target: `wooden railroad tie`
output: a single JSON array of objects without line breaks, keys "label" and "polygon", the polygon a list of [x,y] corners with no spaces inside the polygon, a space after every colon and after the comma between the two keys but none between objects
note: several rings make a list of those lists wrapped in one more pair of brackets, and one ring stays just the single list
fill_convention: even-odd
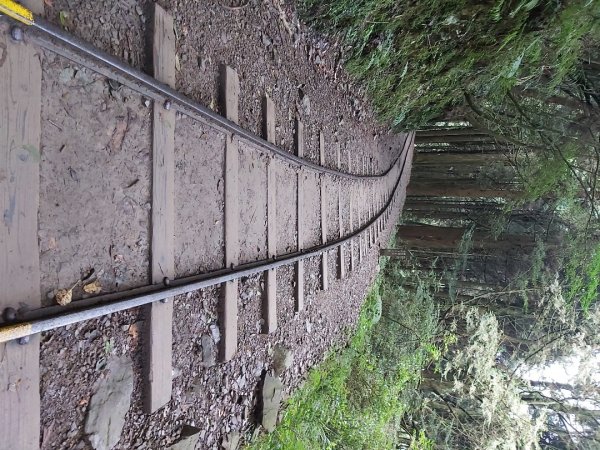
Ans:
[{"label": "wooden railroad tie", "polygon": [[[0,196],[4,218],[0,225],[0,310],[10,307],[16,309],[24,304],[33,309],[41,306],[38,228],[41,114],[41,86],[42,72],[38,50],[29,43],[11,38],[8,23],[4,22],[0,26],[0,45],[4,50],[5,63],[0,66],[0,167],[5,173],[0,178]],[[39,361],[40,335],[34,335],[27,338],[0,344],[0,432],[2,448],[25,450],[39,449],[40,423],[40,378]],[[43,4],[41,0],[30,1],[22,3],[35,13],[43,13]]]},{"label": "wooden railroad tie", "polygon": [[[239,152],[238,148],[239,144],[237,136],[231,134],[226,137],[224,178],[225,194],[224,212],[225,222],[225,267],[233,267],[238,265],[240,252],[239,237]],[[226,361],[231,360],[237,351],[238,337],[238,279],[224,283],[222,291],[221,338],[221,360]],[[222,92],[221,96],[226,118],[237,124],[239,120],[239,95],[240,89],[238,73],[230,66],[222,66],[221,71],[221,86]]]},{"label": "wooden railroad tie", "polygon": [[[174,232],[174,182],[175,166],[174,162],[175,128],[175,112],[168,103],[162,104],[155,103],[153,108],[152,169],[152,233],[151,262],[152,282],[156,284],[175,278],[174,247],[175,243]],[[144,408],[147,413],[153,413],[170,401],[172,388],[172,332],[173,298],[168,298],[163,301],[150,304],[143,309],[146,322],[146,342],[144,364]],[[156,3],[154,9],[153,40],[153,64],[154,78],[172,87],[175,87],[175,37],[172,17]]]},{"label": "wooden railroad tie", "polygon": [[[272,159],[268,161],[267,172],[267,246],[269,258],[274,258],[277,253],[277,214],[276,210],[277,200],[277,174],[276,167]],[[277,273],[276,269],[272,269],[265,272],[265,276],[266,292],[264,297],[263,312],[263,332],[268,334],[274,332],[277,327],[277,301],[276,297],[277,289]],[[263,121],[264,127],[263,134],[265,139],[271,143],[276,144],[275,108],[273,101],[266,95],[263,101]]]},{"label": "wooden railroad tie", "polygon": [[[321,241],[323,245],[327,242],[327,198],[325,177],[321,175],[320,184],[321,214]],[[328,252],[323,252],[321,258],[321,278],[322,288],[325,292],[328,289],[329,281]],[[320,161],[321,166],[325,166],[326,160],[325,138],[323,133],[321,130],[319,138]]]},{"label": "wooden railroad tie", "polygon": [[[304,174],[301,167],[297,174],[297,247],[298,251],[304,250],[304,227],[303,218],[305,217],[304,210]],[[295,268],[295,311],[300,313],[304,308],[304,260],[296,261]],[[295,142],[296,156],[304,158],[304,127],[302,122],[297,118],[295,124]]]}]

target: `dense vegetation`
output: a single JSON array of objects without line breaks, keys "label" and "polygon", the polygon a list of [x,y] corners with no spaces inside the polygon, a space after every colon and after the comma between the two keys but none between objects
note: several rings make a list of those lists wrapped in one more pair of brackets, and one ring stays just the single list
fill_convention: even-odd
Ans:
[{"label": "dense vegetation", "polygon": [[[404,420],[410,407],[411,394],[419,384],[421,369],[441,353],[433,344],[437,326],[437,311],[430,293],[432,279],[426,277],[418,283],[419,292],[415,298],[413,289],[408,290],[402,287],[402,271],[396,260],[387,265],[382,257],[382,274],[378,277],[366,299],[353,335],[346,347],[333,350],[323,363],[311,371],[305,384],[289,400],[282,421],[273,433],[254,443],[251,449],[321,449],[342,448],[391,449],[400,439],[410,445],[411,440],[429,442],[423,434],[412,435],[413,431]],[[403,310],[402,317],[395,313],[401,306]]]},{"label": "dense vegetation", "polygon": [[[299,4],[304,18],[317,29],[343,42],[348,71],[364,84],[382,120],[399,129],[417,129],[417,152],[402,225],[398,227],[397,243],[382,253],[390,260],[364,307],[357,333],[347,348],[332,353],[291,401],[281,426],[259,448],[306,448],[591,449],[600,448],[600,339],[597,331],[600,324],[600,220],[597,183],[600,167],[600,0],[545,1],[541,0],[446,1],[304,0]],[[373,317],[381,298],[381,313]]]},{"label": "dense vegetation", "polygon": [[465,94],[482,99],[500,99],[514,87],[532,86],[552,90],[565,81],[591,49],[597,48],[600,3],[588,0],[556,1],[530,0],[496,0],[479,2],[466,0],[400,1],[360,0],[305,0],[301,4],[308,20],[323,32],[340,38],[347,49],[347,69],[365,84],[382,118],[406,129],[414,129],[439,118],[462,104]]}]

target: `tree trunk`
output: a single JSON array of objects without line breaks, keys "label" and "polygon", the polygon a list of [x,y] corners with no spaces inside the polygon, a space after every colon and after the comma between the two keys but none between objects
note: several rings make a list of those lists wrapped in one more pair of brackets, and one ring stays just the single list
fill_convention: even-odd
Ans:
[{"label": "tree trunk", "polygon": [[452,143],[461,142],[459,143],[468,142],[494,142],[494,138],[489,136],[488,134],[477,134],[463,135],[451,136],[445,135],[439,136],[420,136],[418,132],[415,138],[415,144],[434,143]]},{"label": "tree trunk", "polygon": [[416,167],[434,165],[475,165],[482,166],[497,162],[508,162],[505,156],[501,153],[492,154],[478,153],[457,154],[453,153],[417,153],[413,166]]},{"label": "tree trunk", "polygon": [[[397,228],[397,235],[401,242],[409,248],[446,249],[454,249],[458,247],[468,229],[464,228],[425,225],[402,225]],[[514,234],[503,236],[502,239],[494,240],[485,232],[479,232],[475,231],[472,236],[472,248],[477,249],[510,249],[516,247],[532,247],[535,243],[530,236]]]},{"label": "tree trunk", "polygon": [[456,127],[454,128],[434,128],[416,131],[416,136],[423,137],[450,136],[469,136],[473,135],[486,134],[471,127],[466,127],[462,128]]},{"label": "tree trunk", "polygon": [[407,196],[447,197],[476,198],[482,197],[487,198],[502,198],[513,199],[522,196],[522,191],[514,190],[492,188],[484,187],[480,183],[468,182],[457,184],[438,182],[411,182],[407,189]]}]

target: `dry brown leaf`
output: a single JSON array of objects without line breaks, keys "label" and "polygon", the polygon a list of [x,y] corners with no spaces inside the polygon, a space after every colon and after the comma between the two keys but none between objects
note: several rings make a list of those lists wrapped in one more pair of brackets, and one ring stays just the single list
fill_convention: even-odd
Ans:
[{"label": "dry brown leaf", "polygon": [[72,289],[58,289],[55,295],[55,299],[58,304],[62,306],[68,305],[72,300]]},{"label": "dry brown leaf", "polygon": [[102,288],[99,280],[96,280],[92,282],[83,286],[84,293],[85,292],[89,294],[97,294],[101,292]]}]

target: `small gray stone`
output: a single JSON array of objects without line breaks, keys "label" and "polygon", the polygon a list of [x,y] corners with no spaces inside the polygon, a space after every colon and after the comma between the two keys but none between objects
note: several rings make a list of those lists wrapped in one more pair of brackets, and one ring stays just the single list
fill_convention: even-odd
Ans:
[{"label": "small gray stone", "polygon": [[302,99],[302,106],[306,115],[310,115],[311,108],[310,101],[309,97],[305,95]]},{"label": "small gray stone", "polygon": [[239,432],[235,431],[231,431],[233,432],[228,433],[223,440],[222,445],[223,449],[228,450],[236,450],[239,448],[241,436]]},{"label": "small gray stone", "polygon": [[382,316],[382,299],[380,295],[379,294],[376,298],[375,306],[372,321],[373,324],[377,324],[380,320]]},{"label": "small gray stone", "polygon": [[274,349],[273,358],[273,367],[274,371],[277,376],[281,376],[285,370],[290,368],[292,366],[294,357],[293,352],[279,344],[277,344]]},{"label": "small gray stone", "polygon": [[271,432],[275,429],[281,401],[283,385],[279,378],[267,375],[264,380],[262,392],[262,403],[263,407],[262,414],[262,425],[267,432]]},{"label": "small gray stone", "polygon": [[260,377],[261,373],[262,375],[263,366],[262,362],[259,362],[255,367],[252,373],[253,376],[256,377]]},{"label": "small gray stone", "polygon": [[270,46],[274,43],[273,42],[269,36],[263,33],[262,34],[262,42],[265,47],[269,47]]},{"label": "small gray stone", "polygon": [[202,355],[202,361],[201,365],[204,367],[211,367],[215,365],[216,361],[213,338],[208,335],[204,335],[201,337]]},{"label": "small gray stone", "polygon": [[246,387],[247,381],[245,376],[244,375],[240,375],[236,380],[236,384],[240,390]]},{"label": "small gray stone", "polygon": [[67,68],[61,70],[59,74],[59,82],[63,84],[66,84],[74,78],[75,74],[75,70],[71,67],[67,67]]},{"label": "small gray stone", "polygon": [[184,425],[181,432],[180,439],[175,443],[168,448],[168,450],[194,450],[198,441],[200,429],[188,425]]},{"label": "small gray stone", "polygon": [[111,359],[108,363],[109,372],[106,378],[99,380],[95,387],[95,392],[91,398],[85,424],[85,433],[92,447],[97,450],[109,450],[115,446],[120,438],[125,421],[125,416],[129,409],[133,387],[133,367],[130,358],[125,357]]},{"label": "small gray stone", "polygon": [[210,332],[213,340],[215,344],[218,344],[220,341],[220,332],[219,328],[216,324],[212,324],[209,328],[210,328]]}]

